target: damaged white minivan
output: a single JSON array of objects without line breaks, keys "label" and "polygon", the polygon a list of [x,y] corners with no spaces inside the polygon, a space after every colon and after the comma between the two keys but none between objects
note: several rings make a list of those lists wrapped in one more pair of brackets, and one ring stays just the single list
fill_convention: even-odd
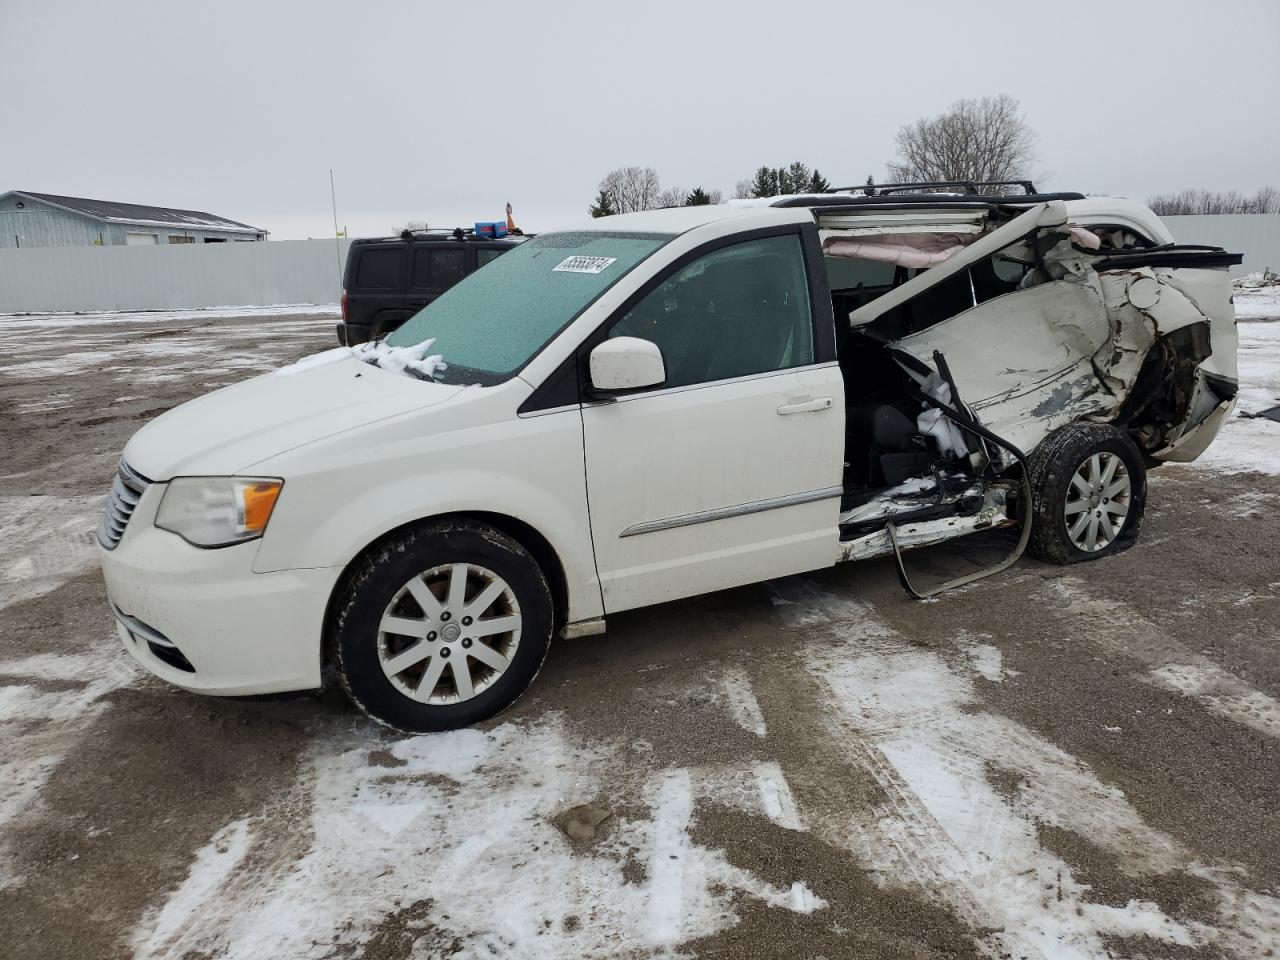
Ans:
[{"label": "damaged white minivan", "polygon": [[380,344],[332,351],[189,402],[143,427],[126,446],[99,535],[106,587],[126,650],[157,675],[191,691],[238,696],[317,688],[331,671],[362,710],[399,729],[428,732],[474,723],[507,707],[532,681],[553,637],[595,633],[617,612],[877,555],[896,555],[905,587],[921,596],[972,578],[924,587],[908,579],[902,552],[993,527],[1011,527],[1009,556],[978,576],[1006,567],[1025,549],[1056,564],[1096,559],[1126,548],[1141,528],[1149,467],[1198,457],[1231,413],[1236,393],[1236,338],[1228,268],[1240,259],[1217,248],[1178,245],[1149,209],[1129,201],[1033,193],[840,193],[618,215],[531,239],[449,290]]}]

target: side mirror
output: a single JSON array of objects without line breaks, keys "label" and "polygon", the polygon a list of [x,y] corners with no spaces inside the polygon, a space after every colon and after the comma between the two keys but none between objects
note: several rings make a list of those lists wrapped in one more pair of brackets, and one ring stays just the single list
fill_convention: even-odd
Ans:
[{"label": "side mirror", "polygon": [[590,354],[589,367],[592,388],[603,393],[615,393],[662,385],[666,379],[665,365],[659,346],[649,341],[632,337],[618,337],[606,340],[595,347]]}]

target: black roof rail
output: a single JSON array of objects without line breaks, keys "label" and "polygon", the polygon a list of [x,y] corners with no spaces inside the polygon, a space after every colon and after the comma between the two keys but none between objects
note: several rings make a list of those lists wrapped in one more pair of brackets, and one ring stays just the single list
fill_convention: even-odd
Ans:
[{"label": "black roof rail", "polygon": [[1072,192],[1060,192],[1047,194],[987,195],[963,195],[918,193],[863,196],[846,194],[779,196],[769,205],[775,207],[802,207],[828,209],[834,211],[842,209],[891,208],[915,209],[941,207],[981,207],[1020,206],[1057,200],[1085,200],[1084,194]]},{"label": "black roof rail", "polygon": [[1039,192],[1031,180],[992,180],[986,181],[964,180],[932,181],[863,184],[851,186],[829,188],[825,193],[845,193],[858,191],[870,196],[897,193],[928,192],[958,192],[975,196],[992,194],[991,190],[982,188],[1013,186],[1021,187],[1025,195],[1035,195]]}]

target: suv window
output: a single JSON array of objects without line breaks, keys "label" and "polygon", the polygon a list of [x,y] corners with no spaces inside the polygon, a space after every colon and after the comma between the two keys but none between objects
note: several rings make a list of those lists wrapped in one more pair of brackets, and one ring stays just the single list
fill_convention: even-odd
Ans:
[{"label": "suv window", "polygon": [[477,256],[477,267],[483,266],[500,256],[506,251],[500,248],[478,248],[476,252]]},{"label": "suv window", "polygon": [[412,286],[419,288],[447,289],[462,279],[466,274],[466,250],[460,245],[449,248],[420,248],[415,250]]},{"label": "suv window", "polygon": [[749,241],[716,250],[679,269],[629,311],[608,331],[608,337],[629,336],[650,340],[661,349],[668,374],[665,386],[675,387],[785,369],[813,363],[813,326],[806,271],[799,236],[789,235]]},{"label": "suv window", "polygon": [[382,248],[364,249],[358,262],[356,281],[356,287],[368,289],[388,289],[399,288],[401,281],[401,267],[404,256],[404,247],[399,245]]}]

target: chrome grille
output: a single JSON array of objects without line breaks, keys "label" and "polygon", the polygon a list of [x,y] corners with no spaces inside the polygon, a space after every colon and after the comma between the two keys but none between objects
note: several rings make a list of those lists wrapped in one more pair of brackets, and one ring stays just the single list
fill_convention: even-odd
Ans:
[{"label": "chrome grille", "polygon": [[98,539],[104,548],[112,550],[119,544],[131,516],[150,481],[133,470],[125,463],[121,461],[108,498],[98,533]]}]

